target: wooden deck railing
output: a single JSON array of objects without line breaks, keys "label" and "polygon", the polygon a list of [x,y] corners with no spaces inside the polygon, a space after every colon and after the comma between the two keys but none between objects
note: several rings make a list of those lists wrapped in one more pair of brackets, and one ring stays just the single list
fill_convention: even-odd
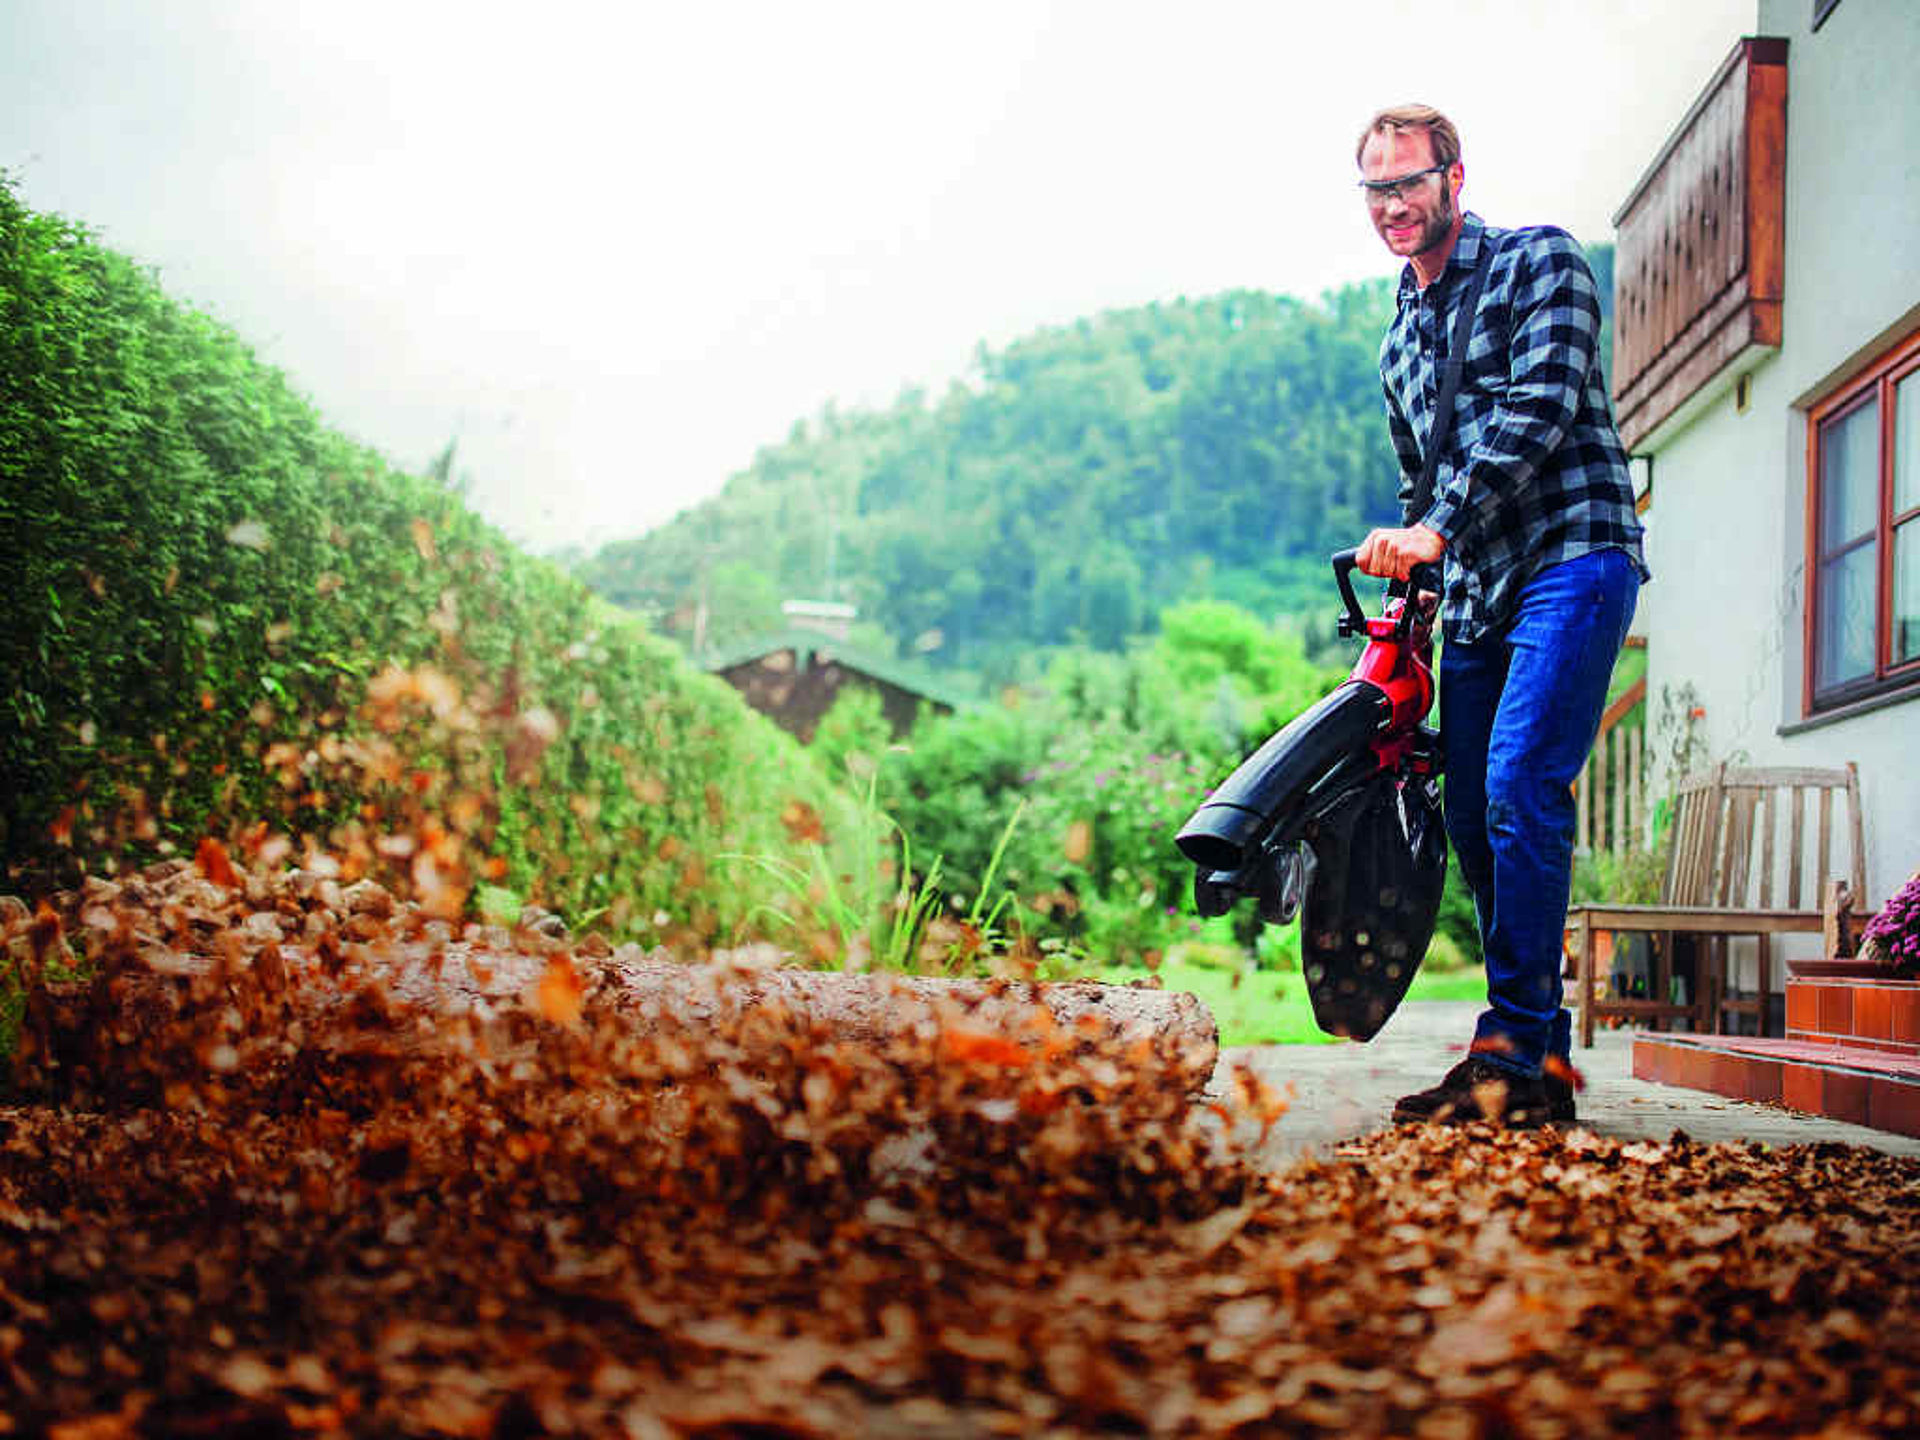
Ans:
[{"label": "wooden deck railing", "polygon": [[1741,39],[1614,218],[1617,227],[1615,341],[1612,375],[1616,418],[1623,440],[1632,450],[1717,378],[1729,384],[1745,358],[1781,346],[1784,280],[1785,192],[1788,42],[1778,37]]},{"label": "wooden deck railing", "polygon": [[1575,783],[1577,821],[1576,846],[1579,851],[1608,850],[1617,855],[1643,847],[1645,827],[1644,745],[1647,686],[1643,677],[1621,694],[1603,714],[1594,750]]}]

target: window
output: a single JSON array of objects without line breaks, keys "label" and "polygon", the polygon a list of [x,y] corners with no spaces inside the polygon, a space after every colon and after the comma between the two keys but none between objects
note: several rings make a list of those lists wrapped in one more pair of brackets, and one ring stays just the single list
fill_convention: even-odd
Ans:
[{"label": "window", "polygon": [[1809,713],[1906,686],[1920,686],[1920,335],[1912,335],[1858,377],[1815,406],[1809,417],[1809,606],[1805,704]]}]

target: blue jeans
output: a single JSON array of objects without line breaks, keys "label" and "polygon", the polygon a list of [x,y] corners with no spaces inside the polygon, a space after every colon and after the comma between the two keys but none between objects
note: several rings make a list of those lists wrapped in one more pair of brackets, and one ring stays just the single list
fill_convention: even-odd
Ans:
[{"label": "blue jeans", "polygon": [[1562,1004],[1562,935],[1569,897],[1576,816],[1571,786],[1593,747],[1612,671],[1634,613],[1640,577],[1624,551],[1601,550],[1543,569],[1524,586],[1511,621],[1472,644],[1446,642],[1440,660],[1440,699],[1446,763],[1445,822],[1463,873],[1474,896],[1487,973],[1489,1006],[1477,1023],[1476,1046],[1491,1062],[1524,1074],[1539,1074],[1545,1056],[1569,1056],[1570,1019]]}]

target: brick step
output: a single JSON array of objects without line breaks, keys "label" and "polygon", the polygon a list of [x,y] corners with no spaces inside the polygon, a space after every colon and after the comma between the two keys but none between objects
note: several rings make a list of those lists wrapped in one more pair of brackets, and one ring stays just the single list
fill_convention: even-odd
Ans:
[{"label": "brick step", "polygon": [[1715,1035],[1641,1034],[1633,1041],[1633,1073],[1638,1079],[1710,1092],[1733,1099],[1767,1103],[1920,1139],[1920,1057],[1856,1045],[1797,1039],[1766,1039]]},{"label": "brick step", "polygon": [[1908,979],[1819,977],[1789,979],[1786,988],[1786,1035],[1791,1040],[1855,1044],[1896,1054],[1920,1055],[1920,981]]}]

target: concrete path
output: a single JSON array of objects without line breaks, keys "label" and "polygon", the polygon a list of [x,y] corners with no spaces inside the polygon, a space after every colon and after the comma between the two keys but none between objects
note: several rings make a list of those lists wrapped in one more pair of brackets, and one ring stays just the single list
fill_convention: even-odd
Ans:
[{"label": "concrete path", "polygon": [[[1307,1151],[1326,1151],[1340,1142],[1389,1124],[1392,1104],[1400,1095],[1434,1084],[1463,1054],[1481,1006],[1472,1002],[1413,1002],[1403,1005],[1380,1034],[1367,1044],[1261,1046],[1226,1050],[1222,1060],[1248,1062],[1267,1083],[1294,1086],[1294,1101],[1269,1140],[1269,1157],[1277,1163]],[[1726,1099],[1709,1093],[1639,1081],[1631,1074],[1631,1036],[1627,1031],[1601,1031],[1592,1050],[1575,1050],[1573,1059],[1587,1083],[1576,1099],[1581,1124],[1608,1136],[1665,1141],[1677,1128],[1698,1141],[1758,1141],[1772,1146],[1833,1141],[1870,1146],[1892,1154],[1920,1156],[1920,1140],[1769,1106]]]}]

